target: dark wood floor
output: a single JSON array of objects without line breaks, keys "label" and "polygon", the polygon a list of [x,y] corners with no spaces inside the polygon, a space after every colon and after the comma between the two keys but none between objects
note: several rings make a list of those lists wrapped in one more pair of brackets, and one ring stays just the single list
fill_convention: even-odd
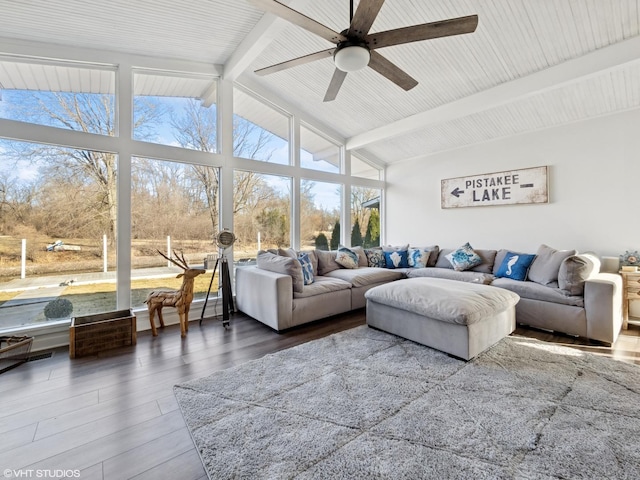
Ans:
[{"label": "dark wood floor", "polygon": [[[193,321],[187,339],[181,340],[178,326],[167,327],[154,339],[149,332],[139,333],[137,346],[114,350],[98,356],[69,360],[67,348],[55,350],[51,358],[28,362],[0,376],[0,468],[15,470],[80,470],[80,479],[200,479],[206,476],[176,403],[172,388],[177,383],[196,378],[280,350],[366,323],[362,310],[278,334],[253,319],[238,315],[233,319],[229,330],[224,329],[219,320],[206,320],[201,327]],[[517,334],[561,344],[624,361],[640,364],[640,325],[630,325],[613,347],[591,344],[581,339],[518,327]]]}]

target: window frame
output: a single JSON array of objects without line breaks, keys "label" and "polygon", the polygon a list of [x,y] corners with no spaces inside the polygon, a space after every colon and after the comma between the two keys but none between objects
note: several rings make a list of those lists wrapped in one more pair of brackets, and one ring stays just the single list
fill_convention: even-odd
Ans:
[{"label": "window frame", "polygon": [[[92,51],[74,51],[60,47],[40,45],[32,50],[33,55],[19,54],[28,62],[59,62],[72,65],[93,66],[115,70],[115,113],[116,137],[108,137],[48,126],[30,125],[19,121],[0,118],[1,138],[28,142],[52,144],[70,148],[96,150],[113,153],[118,156],[118,223],[117,308],[130,308],[131,276],[130,272],[131,226],[131,162],[133,157],[148,158],[220,168],[220,227],[226,227],[232,216],[233,170],[249,170],[257,173],[291,178],[292,185],[290,235],[292,248],[300,249],[300,190],[303,179],[340,185],[342,193],[340,219],[342,226],[342,243],[347,245],[349,240],[351,209],[349,198],[352,186],[365,186],[381,189],[381,241],[384,234],[384,167],[380,167],[380,180],[350,176],[351,153],[345,150],[346,140],[289,104],[285,100],[272,98],[267,92],[259,93],[243,84],[221,80],[222,70],[215,65],[193,62],[186,63],[178,60],[143,58],[124,53]],[[218,78],[216,92],[217,124],[217,153],[210,153],[133,139],[133,81],[135,73],[140,71],[183,76],[213,76]],[[286,165],[236,157],[224,146],[233,136],[233,89],[237,89],[286,116],[288,123],[288,161]],[[300,167],[300,128],[308,129],[337,147],[340,158],[339,172],[327,172]],[[58,48],[58,54],[51,57],[65,59],[61,61],[40,58],[35,52],[46,51],[50,54]],[[0,58],[13,55],[10,46],[2,46]],[[147,326],[145,310],[138,310],[141,325]],[[357,154],[359,161],[363,155]]]}]

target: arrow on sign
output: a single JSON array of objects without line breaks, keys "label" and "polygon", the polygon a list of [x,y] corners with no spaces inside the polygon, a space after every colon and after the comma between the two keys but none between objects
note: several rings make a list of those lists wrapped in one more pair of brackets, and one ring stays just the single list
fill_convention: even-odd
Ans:
[{"label": "arrow on sign", "polygon": [[459,198],[460,195],[464,193],[464,190],[460,190],[459,187],[457,187],[450,193],[458,198]]}]

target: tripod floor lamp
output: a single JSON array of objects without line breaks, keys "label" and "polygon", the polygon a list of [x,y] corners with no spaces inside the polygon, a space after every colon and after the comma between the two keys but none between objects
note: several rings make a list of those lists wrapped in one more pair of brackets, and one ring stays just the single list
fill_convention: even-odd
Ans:
[{"label": "tripod floor lamp", "polygon": [[216,261],[202,311],[200,321],[200,326],[202,323],[216,272],[219,266],[219,291],[221,288],[223,306],[222,321],[224,327],[227,328],[230,322],[230,312],[234,313],[234,308],[231,283],[228,262],[226,256],[226,250],[232,246],[236,239],[235,234],[226,229],[216,235],[216,241],[219,251],[219,255]]}]

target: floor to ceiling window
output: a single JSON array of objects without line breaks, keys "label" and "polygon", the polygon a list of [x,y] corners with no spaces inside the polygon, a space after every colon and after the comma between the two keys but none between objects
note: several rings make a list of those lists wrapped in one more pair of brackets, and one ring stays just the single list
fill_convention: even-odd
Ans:
[{"label": "floor to ceiling window", "polygon": [[379,211],[381,190],[373,188],[356,186],[351,186],[351,222],[352,228],[350,236],[350,242],[351,246],[363,246],[366,248],[375,247],[380,245],[380,216]]},{"label": "floor to ceiling window", "polygon": [[300,131],[300,159],[302,167],[314,170],[335,173],[339,173],[342,171],[341,164],[341,151],[340,146],[309,127],[301,124]]},{"label": "floor to ceiling window", "polygon": [[[68,322],[70,317],[114,309],[116,305],[114,268],[117,260],[116,243],[118,228],[116,183],[118,166],[118,155],[93,148],[77,148],[35,141],[16,141],[0,138],[0,330],[49,323]],[[0,84],[3,88],[0,106],[0,117],[77,133],[111,137],[115,136],[115,69],[54,61],[44,63],[32,62],[22,59],[0,57]],[[92,286],[87,285],[87,278],[92,278]]]},{"label": "floor to ceiling window", "polygon": [[234,175],[234,232],[237,238],[234,248],[234,256],[236,260],[245,261],[255,258],[259,250],[286,248],[291,247],[291,204],[292,178],[264,174],[248,171],[235,170]]},{"label": "floor to ceiling window", "polygon": [[[218,207],[219,173],[217,168],[144,158],[134,158],[132,162],[131,212],[132,228],[131,253],[131,302],[133,308],[145,308],[144,301],[150,291],[158,289],[179,289],[183,280],[177,276],[182,272],[180,266],[203,267],[205,258],[216,251],[213,239],[218,227]],[[194,299],[205,298],[211,274],[197,276],[194,283]]]},{"label": "floor to ceiling window", "polygon": [[116,247],[117,225],[115,177],[117,169],[117,156],[111,153],[5,140],[0,139],[0,288],[0,329],[63,320],[68,321],[71,316],[83,315],[114,309],[116,305],[114,268],[116,264]]},{"label": "floor to ceiling window", "polygon": [[139,140],[212,153],[217,153],[217,78],[211,76],[170,73],[142,70],[135,70],[133,74],[134,86],[133,137]]},{"label": "floor to ceiling window", "polygon": [[340,224],[342,205],[342,185],[305,179],[301,183],[301,214],[300,218],[301,240],[301,247],[307,249],[317,248],[324,250],[335,250],[341,242]]},{"label": "floor to ceiling window", "polygon": [[289,116],[282,111],[242,89],[235,87],[233,96],[234,106],[233,129],[233,156],[237,157],[285,165],[290,164],[289,145],[290,121]]},{"label": "floor to ceiling window", "polygon": [[377,180],[381,180],[381,171],[380,167],[376,166],[361,156],[353,153],[351,155],[351,176],[356,177]]},{"label": "floor to ceiling window", "polygon": [[[0,331],[13,331],[29,325],[65,324],[70,317],[125,308],[145,309],[144,300],[149,289],[180,287],[179,268],[167,258],[183,258],[191,266],[201,266],[208,255],[218,253],[215,238],[223,226],[232,228],[237,238],[232,251],[235,262],[254,259],[259,249],[284,247],[328,249],[359,240],[340,226],[358,223],[363,245],[379,243],[380,219],[376,214],[384,184],[379,166],[366,160],[366,155],[346,156],[340,136],[292,114],[277,104],[241,86],[219,81],[215,66],[195,63],[187,73],[183,62],[144,60],[144,68],[135,64],[140,59],[122,54],[110,54],[106,63],[97,51],[94,64],[61,52],[56,58],[70,58],[66,61],[24,58],[0,48],[0,247]],[[210,271],[196,282],[196,302],[204,297],[210,278]],[[54,300],[64,300],[53,317],[45,315],[45,307]],[[220,101],[233,111],[233,116],[221,115]],[[233,145],[223,145],[226,137],[233,139]],[[124,62],[113,61],[119,55]]]}]

